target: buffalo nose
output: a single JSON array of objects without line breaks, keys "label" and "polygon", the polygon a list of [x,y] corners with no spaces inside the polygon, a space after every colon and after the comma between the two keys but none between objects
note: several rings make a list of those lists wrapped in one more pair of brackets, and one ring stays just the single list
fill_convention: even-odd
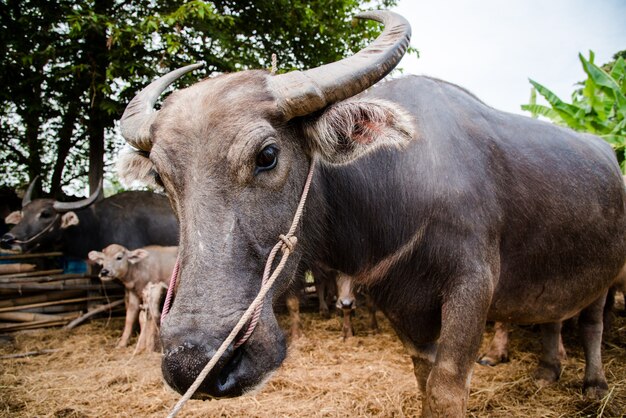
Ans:
[{"label": "buffalo nose", "polygon": [[109,271],[106,269],[102,269],[100,273],[101,276],[107,276],[109,275]]},{"label": "buffalo nose", "polygon": [[0,242],[0,246],[5,249],[9,249],[16,239],[15,236],[9,233],[6,233],[1,237]]},{"label": "buffalo nose", "polygon": [[[192,385],[205,366],[211,359],[215,351],[205,345],[207,341],[201,342],[196,340],[192,337],[187,339],[166,331],[162,335],[164,350],[161,366],[164,379],[172,388],[182,394]],[[243,393],[243,389],[238,382],[243,353],[242,349],[235,350],[229,348],[205,379],[194,396],[195,399],[217,398],[239,396]],[[189,331],[186,335],[194,335]]]},{"label": "buffalo nose", "polygon": [[353,306],[353,300],[349,299],[341,299],[341,308],[344,309],[351,309]]}]

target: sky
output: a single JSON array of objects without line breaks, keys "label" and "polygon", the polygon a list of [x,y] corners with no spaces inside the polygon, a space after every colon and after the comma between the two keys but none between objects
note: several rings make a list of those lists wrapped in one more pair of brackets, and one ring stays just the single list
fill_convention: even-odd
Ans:
[{"label": "sky", "polygon": [[394,10],[402,15],[412,24],[412,45],[419,50],[419,58],[406,55],[399,65],[407,73],[433,76],[465,87],[490,106],[513,113],[526,114],[519,106],[528,102],[530,95],[530,78],[549,88],[561,98],[569,102],[576,83],[586,78],[578,57],[579,51],[588,58],[588,51],[593,50],[596,55],[595,64],[603,64],[611,59],[615,52],[626,49],[626,0],[401,0]]}]

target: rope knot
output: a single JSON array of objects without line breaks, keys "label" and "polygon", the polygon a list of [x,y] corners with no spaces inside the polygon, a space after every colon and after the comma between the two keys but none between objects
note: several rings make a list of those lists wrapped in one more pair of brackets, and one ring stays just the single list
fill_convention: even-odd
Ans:
[{"label": "rope knot", "polygon": [[286,236],[280,233],[279,238],[283,244],[281,248],[283,252],[287,249],[289,249],[289,252],[292,253],[297,243],[297,237],[295,236]]}]

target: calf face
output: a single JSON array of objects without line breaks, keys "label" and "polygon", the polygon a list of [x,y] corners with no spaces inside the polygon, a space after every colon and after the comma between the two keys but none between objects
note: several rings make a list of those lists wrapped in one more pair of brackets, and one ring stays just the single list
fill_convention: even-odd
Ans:
[{"label": "calf face", "polygon": [[122,246],[117,244],[111,244],[100,252],[92,250],[89,254],[89,259],[102,266],[100,273],[101,280],[106,281],[117,279],[124,281],[129,280],[128,273],[130,265],[135,264],[148,256],[148,251],[141,249],[133,250],[129,250]]}]

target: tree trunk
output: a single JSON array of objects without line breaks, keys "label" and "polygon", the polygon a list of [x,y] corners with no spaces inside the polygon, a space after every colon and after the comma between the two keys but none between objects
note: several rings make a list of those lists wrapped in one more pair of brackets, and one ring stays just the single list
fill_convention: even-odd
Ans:
[{"label": "tree trunk", "polygon": [[[44,79],[42,75],[44,69],[39,65],[32,72],[30,69],[25,69],[26,78],[32,81],[32,96],[29,104],[20,112],[26,126],[25,133],[25,139],[28,151],[28,169],[30,182],[38,175],[42,174],[41,147],[39,136],[42,120],[42,84]],[[39,180],[35,186],[34,196],[42,196],[42,182]]]},{"label": "tree trunk", "polygon": [[74,126],[78,118],[80,99],[79,97],[75,99],[70,97],[67,111],[63,117],[63,123],[58,133],[57,154],[55,163],[51,179],[50,193],[53,197],[58,199],[61,198],[62,191],[61,188],[63,171],[64,169],[66,160],[72,147],[72,139],[74,131]]},{"label": "tree trunk", "polygon": [[[106,33],[106,28],[102,26],[91,29],[86,36],[86,48],[85,53],[89,67],[91,82],[89,90],[90,103],[89,107],[87,133],[89,140],[89,178],[90,194],[96,190],[104,174],[104,146],[105,130],[111,118],[102,107],[104,97],[103,88],[106,81],[106,71],[109,64]],[[113,0],[96,0],[94,6],[95,13],[106,15],[112,10]]]}]

